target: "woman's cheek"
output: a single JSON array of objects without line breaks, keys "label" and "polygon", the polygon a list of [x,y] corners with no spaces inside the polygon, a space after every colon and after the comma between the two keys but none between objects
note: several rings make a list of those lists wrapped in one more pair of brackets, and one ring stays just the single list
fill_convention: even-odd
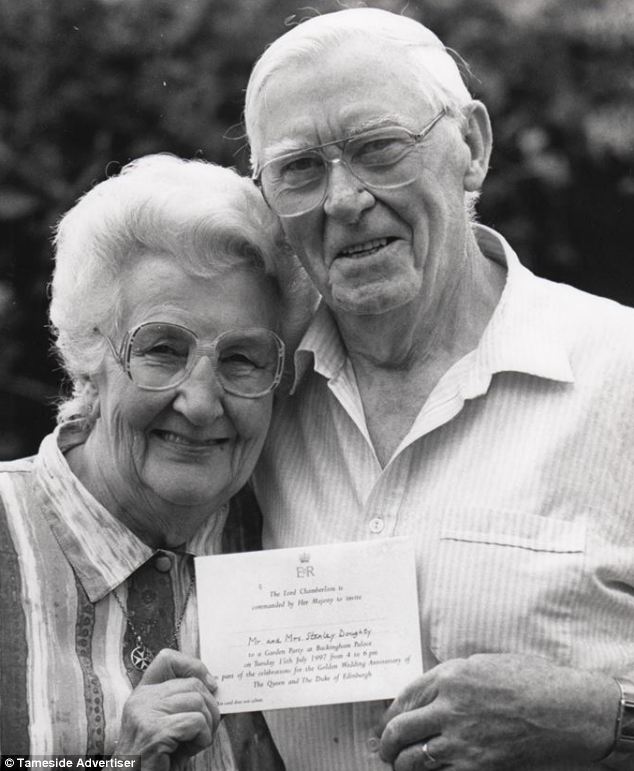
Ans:
[{"label": "woman's cheek", "polygon": [[272,397],[270,395],[261,399],[253,400],[250,406],[245,410],[241,411],[236,427],[240,434],[241,444],[247,452],[259,452],[266,438],[271,419],[272,411]]}]

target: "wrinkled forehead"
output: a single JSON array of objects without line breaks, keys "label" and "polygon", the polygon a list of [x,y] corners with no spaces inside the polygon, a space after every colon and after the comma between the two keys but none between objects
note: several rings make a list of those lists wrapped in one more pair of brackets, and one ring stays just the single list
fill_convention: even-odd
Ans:
[{"label": "wrinkled forehead", "polygon": [[[439,42],[433,45],[416,45],[390,39],[379,45],[364,35],[348,39],[345,46],[338,46],[331,40],[303,49],[284,49],[269,60],[260,60],[253,73],[247,91],[245,118],[252,154],[252,165],[256,169],[273,156],[295,149],[292,125],[299,126],[305,120],[310,123],[315,113],[334,112],[342,129],[362,130],[365,119],[371,129],[374,112],[378,119],[395,120],[401,111],[413,103],[424,116],[426,106],[431,113],[443,108],[459,107],[468,104],[471,98],[454,61]],[[347,117],[358,114],[359,123],[346,127]],[[283,141],[279,143],[281,133],[272,127],[284,126]],[[269,144],[273,134],[274,145]]]},{"label": "wrinkled forehead", "polygon": [[391,42],[378,51],[364,41],[350,41],[348,45],[334,50],[322,49],[284,60],[275,70],[270,70],[255,100],[251,101],[248,126],[253,168],[257,171],[273,157],[385,125],[398,124],[416,132],[443,108],[457,107],[471,99],[464,86],[458,98],[448,91],[436,77],[440,69],[436,62],[453,61],[443,50],[422,55]]}]

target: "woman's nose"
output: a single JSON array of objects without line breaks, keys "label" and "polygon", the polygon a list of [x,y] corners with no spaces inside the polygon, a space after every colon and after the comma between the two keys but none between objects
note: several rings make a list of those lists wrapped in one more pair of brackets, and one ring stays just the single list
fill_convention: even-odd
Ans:
[{"label": "woman's nose", "polygon": [[211,422],[224,413],[223,399],[225,391],[208,356],[203,356],[195,365],[186,380],[178,386],[176,396],[173,403],[173,408],[180,412],[193,424],[200,425]]},{"label": "woman's nose", "polygon": [[329,216],[344,222],[357,222],[364,210],[370,208],[374,203],[374,197],[361,181],[355,177],[341,158],[330,160],[328,175],[326,182],[327,187],[324,202],[324,212]]}]

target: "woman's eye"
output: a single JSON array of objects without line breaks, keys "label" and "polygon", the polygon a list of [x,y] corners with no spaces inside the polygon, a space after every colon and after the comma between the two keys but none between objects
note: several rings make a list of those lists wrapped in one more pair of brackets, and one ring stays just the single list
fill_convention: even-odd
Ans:
[{"label": "woman's eye", "polygon": [[162,345],[156,345],[149,349],[148,349],[147,353],[151,355],[178,355],[178,352],[172,347],[163,343]]},{"label": "woman's eye", "polygon": [[254,360],[246,354],[240,353],[234,353],[223,356],[220,360],[220,364],[230,366],[232,365],[237,366],[252,367],[254,368],[258,366]]},{"label": "woman's eye", "polygon": [[149,359],[161,360],[172,359],[179,359],[187,357],[187,351],[168,343],[158,343],[148,346],[135,348],[133,351],[133,356]]}]

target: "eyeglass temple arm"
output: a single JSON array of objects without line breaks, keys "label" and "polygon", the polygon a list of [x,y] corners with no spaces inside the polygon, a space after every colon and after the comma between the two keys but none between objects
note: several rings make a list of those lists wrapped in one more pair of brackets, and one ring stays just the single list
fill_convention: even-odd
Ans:
[{"label": "eyeglass temple arm", "polygon": [[[102,332],[99,328],[95,327],[95,331],[103,337],[106,341],[116,361],[123,367],[123,360],[120,352],[116,350],[114,345],[110,338]],[[125,338],[122,344],[121,351],[125,347],[126,341]]]},{"label": "eyeglass temple arm", "polygon": [[443,107],[441,110],[423,130],[419,133],[414,135],[415,140],[419,141],[425,137],[435,126],[448,112],[446,107]]}]

